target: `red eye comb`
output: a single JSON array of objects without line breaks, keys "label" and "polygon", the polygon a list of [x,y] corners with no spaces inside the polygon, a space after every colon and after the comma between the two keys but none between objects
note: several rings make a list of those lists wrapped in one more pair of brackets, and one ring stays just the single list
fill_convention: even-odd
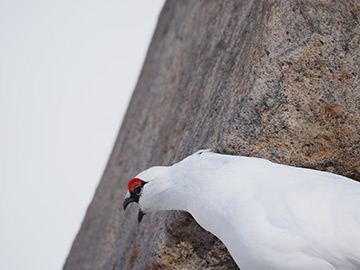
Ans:
[{"label": "red eye comb", "polygon": [[131,192],[132,192],[134,188],[143,182],[144,181],[138,178],[134,178],[132,179],[128,182],[128,191]]}]

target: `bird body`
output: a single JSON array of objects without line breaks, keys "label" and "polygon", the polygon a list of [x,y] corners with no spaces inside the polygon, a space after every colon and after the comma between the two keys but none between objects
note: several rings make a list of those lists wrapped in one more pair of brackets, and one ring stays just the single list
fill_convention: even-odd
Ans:
[{"label": "bird body", "polygon": [[[360,183],[345,177],[325,172],[276,164],[264,159],[248,157],[225,155],[213,153],[207,150],[202,150],[169,167],[154,167],[140,173],[136,178],[144,183],[139,190],[137,200],[143,212],[167,210],[183,210],[189,212],[202,227],[215,235],[223,242],[238,265],[243,270],[249,269],[262,270],[282,269],[291,270],[328,270],[339,269],[343,270],[360,269]],[[123,206],[125,208],[133,191],[130,188]]]}]

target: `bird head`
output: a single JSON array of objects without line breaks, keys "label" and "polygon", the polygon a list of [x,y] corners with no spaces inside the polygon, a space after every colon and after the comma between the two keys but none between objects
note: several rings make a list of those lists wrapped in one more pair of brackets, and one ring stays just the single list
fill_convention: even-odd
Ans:
[{"label": "bird head", "polygon": [[124,211],[129,204],[134,202],[139,204],[140,208],[138,215],[138,221],[140,222],[145,213],[153,211],[165,210],[166,200],[167,202],[167,196],[170,184],[169,185],[167,174],[168,176],[168,167],[152,167],[152,168],[145,170],[129,181],[127,186],[128,192],[127,191],[123,204]]},{"label": "bird head", "polygon": [[[140,198],[142,194],[142,190],[145,184],[147,184],[148,183],[144,181],[139,178],[132,178],[128,183],[128,193],[127,193],[123,203],[123,208],[125,211],[127,207],[130,203],[134,202],[139,203]],[[140,208],[138,215],[138,220],[140,223],[144,214]]]}]

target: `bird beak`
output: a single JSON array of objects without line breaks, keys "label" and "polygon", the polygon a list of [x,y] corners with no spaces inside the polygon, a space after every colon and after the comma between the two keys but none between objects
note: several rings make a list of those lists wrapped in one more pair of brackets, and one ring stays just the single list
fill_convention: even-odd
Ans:
[{"label": "bird beak", "polygon": [[130,196],[128,197],[126,197],[123,203],[123,207],[124,211],[125,211],[128,205],[133,202],[135,202],[137,201],[133,198],[135,197]]},{"label": "bird beak", "polygon": [[[125,211],[127,207],[130,203],[134,202],[138,203],[138,198],[134,197],[131,193],[130,196],[129,196],[124,199],[123,206],[124,211]],[[140,211],[142,210],[140,208],[138,214],[138,219],[139,223],[140,223],[144,215],[145,215],[144,212]]]}]

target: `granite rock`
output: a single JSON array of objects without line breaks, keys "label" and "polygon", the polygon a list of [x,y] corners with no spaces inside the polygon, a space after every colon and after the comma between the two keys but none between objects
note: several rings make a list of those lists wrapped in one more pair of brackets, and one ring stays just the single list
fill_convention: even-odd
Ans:
[{"label": "granite rock", "polygon": [[264,157],[275,162],[333,172],[360,180],[360,122],[360,4],[358,0],[340,1],[321,0],[270,1],[250,0],[246,1],[184,0],[180,1],[170,0],[164,6],[138,82],[104,174],[65,264],[65,269],[238,269],[223,244],[215,237],[201,228],[188,213],[173,211],[145,215],[141,223],[136,222],[137,204],[130,205],[125,213],[122,209],[122,203],[126,190],[126,183],[139,172],[151,166],[172,164],[201,148],[210,148],[217,152],[240,155]]}]

